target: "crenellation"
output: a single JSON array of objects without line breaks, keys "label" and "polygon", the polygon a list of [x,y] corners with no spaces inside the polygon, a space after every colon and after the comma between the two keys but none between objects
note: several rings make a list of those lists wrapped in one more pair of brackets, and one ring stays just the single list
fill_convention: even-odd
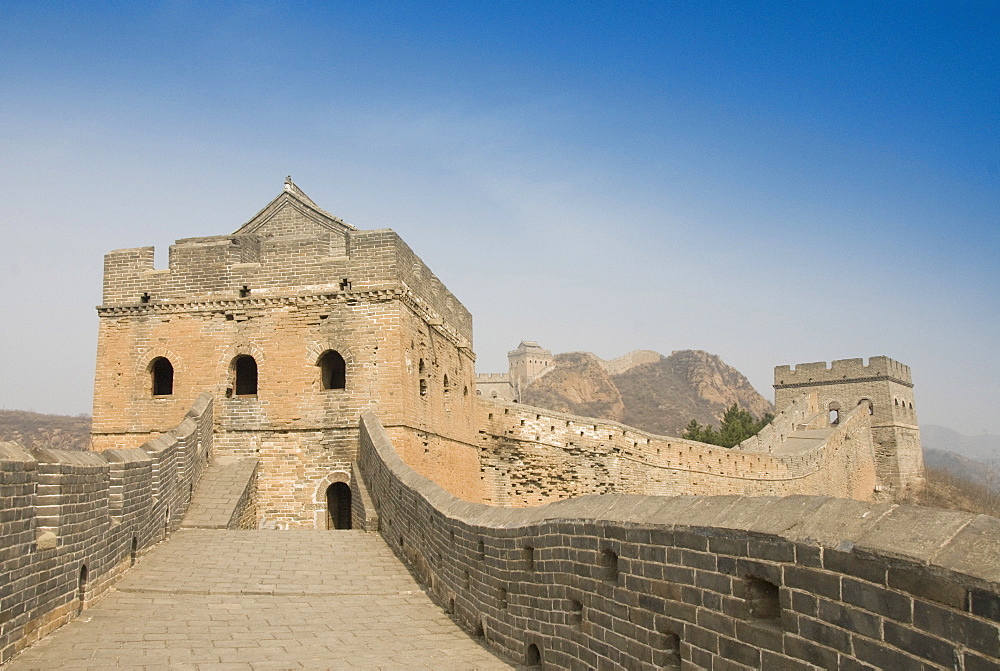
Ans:
[{"label": "crenellation", "polygon": [[829,364],[825,362],[802,363],[794,365],[775,366],[775,387],[786,387],[797,385],[838,382],[846,380],[859,380],[873,378],[888,378],[903,384],[912,385],[910,367],[885,356],[872,356],[867,364],[860,358],[836,360]]},{"label": "crenellation", "polygon": [[894,496],[907,489],[921,486],[923,474],[923,460],[913,399],[913,385],[910,368],[885,356],[874,356],[866,365],[862,359],[835,360],[829,367],[824,362],[775,367],[775,405],[783,408],[796,396],[803,393],[816,393],[820,411],[829,413],[829,422],[837,422],[841,415],[862,407],[871,417],[871,441],[874,445],[878,476],[878,491],[880,496]]}]

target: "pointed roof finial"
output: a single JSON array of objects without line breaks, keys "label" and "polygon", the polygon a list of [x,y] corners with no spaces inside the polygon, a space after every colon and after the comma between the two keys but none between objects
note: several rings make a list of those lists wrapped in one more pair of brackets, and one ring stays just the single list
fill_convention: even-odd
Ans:
[{"label": "pointed roof finial", "polygon": [[290,175],[289,175],[285,177],[284,185],[284,189],[287,191],[291,191],[294,185],[293,184],[292,179]]}]

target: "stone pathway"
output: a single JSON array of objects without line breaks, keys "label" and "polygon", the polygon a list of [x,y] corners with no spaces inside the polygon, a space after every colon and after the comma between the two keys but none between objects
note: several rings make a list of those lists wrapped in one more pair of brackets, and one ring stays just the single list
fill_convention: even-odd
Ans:
[{"label": "stone pathway", "polygon": [[108,595],[75,620],[13,659],[4,670],[45,669],[175,668],[180,669],[506,669],[515,668],[461,630],[425,594],[379,536],[358,531],[241,531],[181,529],[165,542],[152,548]]}]

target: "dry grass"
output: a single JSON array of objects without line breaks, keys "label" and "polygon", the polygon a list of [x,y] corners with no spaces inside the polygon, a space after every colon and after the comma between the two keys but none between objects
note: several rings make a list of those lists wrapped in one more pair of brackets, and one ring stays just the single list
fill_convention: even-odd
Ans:
[{"label": "dry grass", "polygon": [[59,415],[53,415],[14,410],[0,410],[0,441],[13,441],[27,448],[48,448],[68,450],[88,450],[90,445],[91,417],[84,415],[74,417]]},{"label": "dry grass", "polygon": [[903,502],[931,507],[957,510],[1000,517],[1000,492],[991,489],[987,486],[962,477],[946,469],[930,467],[925,467],[926,484],[923,491],[912,493],[905,498]]}]

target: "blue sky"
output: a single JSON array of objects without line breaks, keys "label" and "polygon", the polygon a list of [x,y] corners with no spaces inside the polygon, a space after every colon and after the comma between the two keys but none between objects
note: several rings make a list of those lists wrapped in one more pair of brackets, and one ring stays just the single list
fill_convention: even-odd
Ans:
[{"label": "blue sky", "polygon": [[76,414],[90,409],[102,255],[111,249],[156,244],[160,266],[173,239],[233,232],[276,194],[286,173],[323,207],[361,228],[395,228],[473,313],[479,370],[499,371],[519,339],[535,339],[555,351],[590,350],[608,359],[634,349],[707,349],[742,371],[769,398],[773,365],[885,354],[913,367],[919,418],[970,433],[1000,432],[1000,310],[1000,7],[999,3],[601,3],[593,2],[355,3],[7,3],[0,4],[0,282],[7,307],[0,335],[0,406]]}]

